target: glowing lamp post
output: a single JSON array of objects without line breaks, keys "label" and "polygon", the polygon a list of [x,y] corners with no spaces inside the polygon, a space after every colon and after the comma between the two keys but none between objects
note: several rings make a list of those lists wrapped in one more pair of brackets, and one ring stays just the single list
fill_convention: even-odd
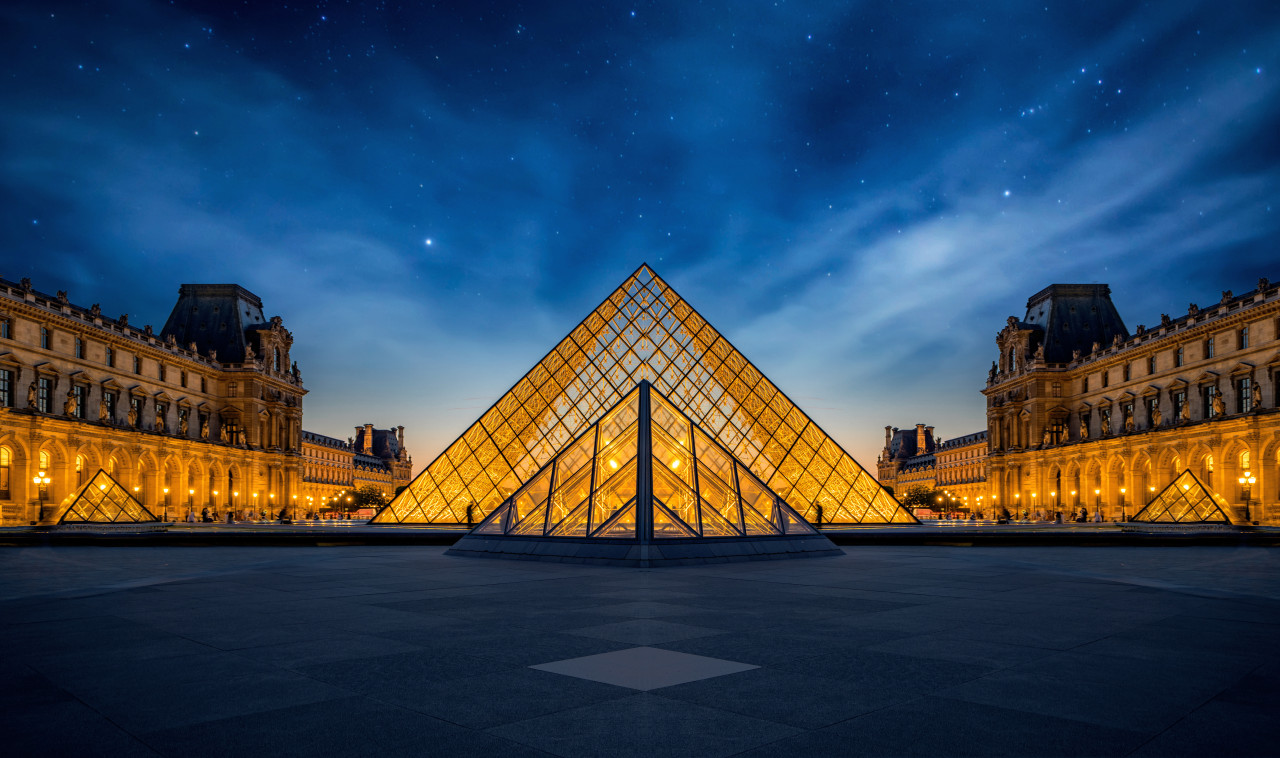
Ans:
[{"label": "glowing lamp post", "polygon": [[1125,497],[1126,493],[1126,488],[1121,487],[1119,491],[1120,493],[1121,521],[1123,522],[1127,521],[1126,510],[1126,501]]},{"label": "glowing lamp post", "polygon": [[47,486],[52,482],[45,471],[40,470],[33,479],[33,483],[37,485],[37,489],[39,504],[39,515],[41,521],[45,516],[44,498],[46,493]]},{"label": "glowing lamp post", "polygon": [[1100,520],[1100,489],[1096,487],[1095,492],[1095,519]]},{"label": "glowing lamp post", "polygon": [[1251,522],[1249,507],[1250,509],[1252,487],[1256,481],[1256,477],[1249,471],[1245,471],[1238,481],[1244,489],[1245,505],[1245,520],[1247,524]]}]

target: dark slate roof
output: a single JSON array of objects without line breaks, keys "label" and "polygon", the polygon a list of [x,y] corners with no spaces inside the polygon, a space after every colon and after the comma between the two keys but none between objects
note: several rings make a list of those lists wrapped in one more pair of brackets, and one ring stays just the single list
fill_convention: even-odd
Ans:
[{"label": "dark slate roof", "polygon": [[921,451],[917,449],[917,429],[914,428],[895,430],[891,439],[889,452],[891,459],[904,459],[927,453],[932,453],[937,446],[930,430],[925,429],[925,450]]},{"label": "dark slate roof", "polygon": [[[396,429],[388,429],[384,430],[373,429],[372,446],[372,455],[385,460],[397,458],[401,451]],[[363,427],[357,427],[354,449],[362,450],[365,431]]]},{"label": "dark slate roof", "polygon": [[1073,350],[1080,350],[1083,355],[1091,352],[1093,343],[1097,342],[1104,346],[1110,345],[1116,334],[1127,340],[1129,333],[1111,300],[1109,286],[1105,284],[1052,284],[1029,298],[1025,317],[1020,327],[1025,328],[1031,327],[1041,332],[1039,338],[1045,347],[1045,361],[1052,363],[1071,362]]},{"label": "dark slate roof", "polygon": [[182,284],[179,290],[179,298],[161,332],[162,336],[173,335],[179,345],[185,346],[194,340],[201,355],[216,349],[218,361],[224,363],[240,363],[244,361],[246,342],[246,330],[265,323],[261,299],[237,284]]},{"label": "dark slate roof", "polygon": [[941,444],[940,449],[948,449],[970,445],[987,439],[988,433],[986,429],[981,431],[964,435],[947,440]]}]

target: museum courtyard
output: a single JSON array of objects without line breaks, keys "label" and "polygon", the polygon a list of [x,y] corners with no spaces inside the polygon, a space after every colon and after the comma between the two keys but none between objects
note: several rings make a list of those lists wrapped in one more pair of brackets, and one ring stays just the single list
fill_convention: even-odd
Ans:
[{"label": "museum courtyard", "polygon": [[7,755],[448,755],[664,756],[935,755],[1273,755],[1280,753],[1280,558],[1273,549],[1241,547],[968,547],[844,547],[840,557],[645,570],[451,557],[442,546],[401,547],[17,548],[0,551],[0,710]]}]

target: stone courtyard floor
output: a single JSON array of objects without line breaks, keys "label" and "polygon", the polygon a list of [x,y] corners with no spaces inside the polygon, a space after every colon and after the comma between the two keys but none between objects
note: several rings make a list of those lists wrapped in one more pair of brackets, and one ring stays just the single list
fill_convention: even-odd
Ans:
[{"label": "stone courtyard floor", "polygon": [[0,549],[0,721],[4,755],[393,755],[726,756],[885,755],[1280,755],[1280,553],[1266,548],[1016,548],[850,547],[838,558],[647,570],[447,558],[442,547],[225,548],[57,548]]}]

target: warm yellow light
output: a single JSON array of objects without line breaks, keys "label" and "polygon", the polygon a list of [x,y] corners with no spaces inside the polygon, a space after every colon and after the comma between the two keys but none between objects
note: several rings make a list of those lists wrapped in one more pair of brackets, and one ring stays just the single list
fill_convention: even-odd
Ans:
[{"label": "warm yellow light", "polygon": [[216,496],[220,493],[216,490],[214,490],[212,494],[215,496]]},{"label": "warm yellow light", "polygon": [[1051,497],[1057,496],[1056,495],[1056,491],[1051,491]]},{"label": "warm yellow light", "polygon": [[612,469],[617,469],[618,466],[616,460],[610,458],[609,463],[609,464]]},{"label": "warm yellow light", "polygon": [[679,460],[673,460],[670,465],[673,470],[678,468],[679,464]]},{"label": "warm yellow light", "polygon": [[1072,490],[1071,493],[1073,496],[1077,494],[1076,491]]},{"label": "warm yellow light", "polygon": [[163,493],[167,494],[171,491],[170,490],[168,487],[163,488]]},{"label": "warm yellow light", "polygon": [[100,490],[105,491],[106,487],[105,488],[105,484],[99,484]]},{"label": "warm yellow light", "polygon": [[1124,487],[1120,488],[1120,492],[1121,494],[1125,494],[1126,492],[1126,488],[1122,488]]},{"label": "warm yellow light", "polygon": [[1187,490],[1189,490],[1189,484],[1184,484],[1183,487],[1184,487],[1184,491]]},{"label": "warm yellow light", "polygon": [[194,495],[194,489],[189,489],[189,495]]},{"label": "warm yellow light", "polygon": [[1095,489],[1095,495],[1101,494],[1100,493],[1100,489]]},{"label": "warm yellow light", "polygon": [[238,491],[233,491],[233,496],[238,496]]}]

